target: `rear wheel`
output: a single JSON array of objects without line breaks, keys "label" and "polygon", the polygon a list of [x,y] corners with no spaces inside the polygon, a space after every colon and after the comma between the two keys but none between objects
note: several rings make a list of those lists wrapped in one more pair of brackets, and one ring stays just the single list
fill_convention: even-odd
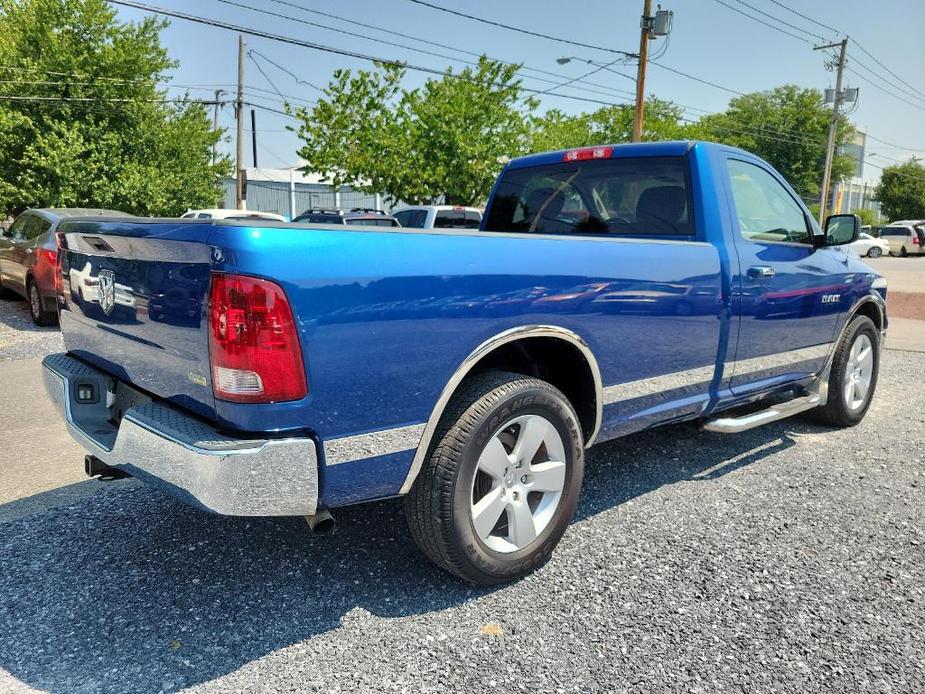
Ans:
[{"label": "rear wheel", "polygon": [[30,314],[33,321],[36,325],[44,327],[54,322],[56,316],[52,312],[46,311],[38,287],[33,280],[29,280],[27,284],[27,299],[29,304]]},{"label": "rear wheel", "polygon": [[862,420],[868,409],[877,385],[880,357],[880,334],[871,319],[865,316],[856,316],[851,322],[842,339],[836,348],[828,383],[828,400],[826,405],[813,411],[811,416],[823,423],[841,427],[854,426]]},{"label": "rear wheel", "polygon": [[492,372],[471,377],[452,400],[435,435],[435,443],[404,503],[410,531],[421,550],[438,566],[472,583],[491,585],[517,579],[545,563],[567,527],[577,503],[583,474],[583,442],[578,418],[563,393],[545,381],[505,372]]},{"label": "rear wheel", "polygon": [[867,254],[869,258],[876,258],[881,257],[882,253],[882,249],[876,246],[872,246],[869,250]]}]

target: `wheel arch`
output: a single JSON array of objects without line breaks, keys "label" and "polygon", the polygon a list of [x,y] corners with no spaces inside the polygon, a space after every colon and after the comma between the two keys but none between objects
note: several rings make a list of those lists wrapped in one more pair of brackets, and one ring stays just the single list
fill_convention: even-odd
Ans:
[{"label": "wheel arch", "polygon": [[880,332],[884,332],[886,328],[886,316],[885,303],[878,293],[873,292],[859,299],[848,313],[846,321],[842,329],[842,333],[846,329],[855,316],[862,315],[869,317]]},{"label": "wheel arch", "polygon": [[[483,342],[462,361],[444,387],[425,426],[410,469],[399,493],[406,494],[411,488],[431,447],[433,436],[447,406],[467,376],[478,371],[503,370],[543,378],[562,390],[578,414],[587,447],[595,441],[601,425],[603,401],[603,389],[598,362],[586,341],[573,331],[558,326],[544,325],[532,325],[513,328],[502,332]],[[556,369],[550,368],[555,361]],[[560,368],[564,360],[565,368]]]}]

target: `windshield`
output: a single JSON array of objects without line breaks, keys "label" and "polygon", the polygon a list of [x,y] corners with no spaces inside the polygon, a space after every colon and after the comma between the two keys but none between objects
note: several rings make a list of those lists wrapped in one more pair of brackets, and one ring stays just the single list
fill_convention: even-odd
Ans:
[{"label": "windshield", "polygon": [[499,184],[485,223],[486,230],[557,234],[570,233],[598,233],[664,235],[693,235],[687,177],[688,162],[682,157],[640,157],[566,162],[508,170]]}]

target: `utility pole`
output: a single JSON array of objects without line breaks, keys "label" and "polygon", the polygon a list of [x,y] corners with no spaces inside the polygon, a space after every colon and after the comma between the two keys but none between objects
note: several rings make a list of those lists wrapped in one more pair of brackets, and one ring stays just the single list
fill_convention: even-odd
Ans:
[{"label": "utility pole", "polygon": [[244,192],[244,176],[243,133],[244,105],[243,100],[245,43],[243,35],[239,35],[238,72],[236,108],[237,141],[236,146],[236,206],[239,211],[245,209]]},{"label": "utility pole", "polygon": [[255,169],[258,168],[257,145],[257,139],[256,120],[255,109],[252,108],[250,113],[251,115],[252,147],[253,165]]},{"label": "utility pole", "polygon": [[831,179],[831,170],[834,157],[839,109],[840,104],[845,98],[845,94],[842,90],[843,73],[845,65],[848,39],[844,38],[841,42],[822,46],[814,47],[814,50],[822,50],[840,46],[839,56],[831,122],[827,146],[824,172],[820,202],[819,222],[820,226],[824,225],[827,210]]},{"label": "utility pole", "polygon": [[635,120],[634,118],[633,142],[640,142],[642,138],[644,111],[644,101],[648,46],[650,35],[651,0],[644,0],[644,5],[641,26],[641,32],[636,87]]},{"label": "utility pole", "polygon": [[636,97],[633,142],[641,142],[644,122],[645,88],[646,71],[648,58],[648,45],[650,40],[666,36],[670,33],[673,20],[673,12],[659,8],[653,16],[651,12],[651,0],[644,0],[643,14],[641,20],[641,32],[638,69],[636,83]]},{"label": "utility pole", "polygon": [[[214,114],[213,121],[213,131],[218,131],[219,127],[219,110],[221,106],[221,95],[224,94],[224,90],[218,89],[215,92]],[[217,140],[212,146],[212,165],[215,166],[217,159]]]}]

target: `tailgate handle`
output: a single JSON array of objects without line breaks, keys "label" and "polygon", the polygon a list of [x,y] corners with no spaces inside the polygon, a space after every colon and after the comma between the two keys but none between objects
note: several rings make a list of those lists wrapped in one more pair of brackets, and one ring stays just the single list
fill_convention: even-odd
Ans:
[{"label": "tailgate handle", "polygon": [[104,240],[98,237],[86,236],[82,236],[83,240],[87,242],[95,250],[106,252],[114,252],[114,249]]}]

